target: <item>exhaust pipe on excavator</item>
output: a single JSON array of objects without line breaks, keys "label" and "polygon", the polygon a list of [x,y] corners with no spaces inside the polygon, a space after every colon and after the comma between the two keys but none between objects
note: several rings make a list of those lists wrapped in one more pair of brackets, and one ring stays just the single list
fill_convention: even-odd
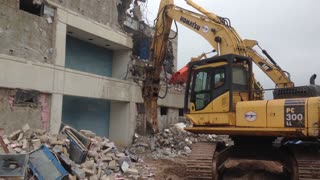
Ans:
[{"label": "exhaust pipe on excavator", "polygon": [[315,80],[317,76],[318,75],[314,74],[310,77],[310,85],[315,85]]}]

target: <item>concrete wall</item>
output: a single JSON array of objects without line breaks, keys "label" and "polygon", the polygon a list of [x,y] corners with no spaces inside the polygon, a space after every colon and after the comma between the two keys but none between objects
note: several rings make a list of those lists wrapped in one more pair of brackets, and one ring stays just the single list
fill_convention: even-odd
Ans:
[{"label": "concrete wall", "polygon": [[110,134],[109,138],[115,142],[120,146],[125,146],[132,143],[133,137],[135,131],[136,123],[135,125],[136,119],[136,104],[132,102],[128,103],[124,102],[111,102],[110,124]]},{"label": "concrete wall", "polygon": [[[167,107],[167,114],[165,115],[161,115],[160,110],[161,112],[161,107],[159,107],[158,110],[158,120],[159,130],[162,131],[167,128],[168,128],[172,125],[183,121],[184,119],[184,118],[179,116],[179,109],[177,108],[173,108]],[[146,120],[144,112],[139,112],[138,108],[137,107],[136,124],[136,132],[139,134],[144,134],[147,132],[145,131],[146,125]]]},{"label": "concrete wall", "polygon": [[72,127],[79,130],[83,129],[90,130],[94,132],[100,136],[104,136],[108,137],[109,133],[110,108],[110,102],[102,99],[83,98],[72,96],[64,96],[63,98],[62,121],[63,123]]},{"label": "concrete wall", "polygon": [[121,1],[117,0],[89,0],[91,1],[83,0],[49,0],[49,2],[53,2],[62,7],[70,10],[75,12],[80,15],[84,18],[87,18],[99,23],[104,24],[116,30],[121,30],[120,26],[118,22],[118,6]]},{"label": "concrete wall", "polygon": [[116,50],[115,52],[114,50],[113,56],[112,69],[113,69],[112,73],[112,77],[118,79],[125,79],[127,75],[129,68],[128,70],[128,65],[129,61],[131,61],[130,57],[131,53],[130,51],[126,50]]},{"label": "concrete wall", "polygon": [[161,115],[160,112],[161,107],[159,107],[158,110],[158,117],[159,127],[160,131],[169,127],[174,124],[178,123],[179,121],[179,109],[173,108],[168,108],[167,111],[167,115]]},{"label": "concrete wall", "polygon": [[54,23],[49,24],[45,18],[34,15],[24,11],[19,10],[17,5],[17,1],[5,1],[1,0],[0,3],[0,45],[0,54],[12,55],[16,57],[27,58],[32,61],[35,61],[47,63],[52,63],[55,55],[55,50],[53,47],[53,43]]},{"label": "concrete wall", "polygon": [[49,111],[51,103],[51,98],[49,94],[40,93],[38,97],[38,101],[36,102],[36,106],[16,105],[15,106],[16,90],[14,89],[0,88],[0,127],[4,128],[6,135],[16,130],[21,129],[23,125],[28,124],[32,128],[36,128],[49,129],[49,119],[50,113]]},{"label": "concrete wall", "polygon": [[65,67],[68,68],[81,71],[95,74],[110,77],[112,76],[112,60],[113,52],[110,50],[80,40],[70,36],[67,36],[66,47],[66,54]]}]

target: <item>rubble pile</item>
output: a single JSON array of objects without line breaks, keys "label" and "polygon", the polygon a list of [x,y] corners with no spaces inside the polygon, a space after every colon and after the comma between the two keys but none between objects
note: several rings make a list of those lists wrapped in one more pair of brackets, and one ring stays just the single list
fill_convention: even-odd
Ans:
[{"label": "rubble pile", "polygon": [[[47,148],[51,152],[60,164],[49,165],[51,168],[55,166],[59,169],[58,165],[66,170],[60,172],[67,172],[63,175],[68,175],[69,179],[111,179],[129,177],[137,180],[139,173],[134,164],[137,159],[128,152],[123,152],[119,151],[115,144],[105,137],[96,136],[93,132],[85,130],[77,131],[69,127],[65,128],[57,135],[51,135],[40,129],[32,129],[26,124],[21,130],[17,130],[9,135],[3,135],[1,139],[3,139],[4,145],[0,146],[0,155],[18,155],[27,154],[29,158],[28,166],[29,166],[26,176],[39,175],[45,178],[45,172],[41,172],[42,168],[32,165],[32,159],[33,153],[40,151],[45,154]],[[39,162],[44,161],[43,157],[39,158]],[[1,149],[6,149],[7,152],[1,152]],[[33,155],[38,159],[38,153]]]},{"label": "rubble pile", "polygon": [[181,155],[187,155],[192,152],[191,145],[194,143],[206,141],[213,142],[224,142],[227,146],[232,144],[232,142],[227,135],[219,135],[209,134],[211,135],[203,134],[195,134],[185,131],[183,127],[187,126],[183,123],[179,123],[174,125],[168,129],[164,129],[164,131],[157,134],[153,137],[140,136],[136,134],[134,142],[130,148],[130,152],[137,155],[142,154],[148,151],[152,153],[152,158],[156,159],[167,158],[172,158]]}]

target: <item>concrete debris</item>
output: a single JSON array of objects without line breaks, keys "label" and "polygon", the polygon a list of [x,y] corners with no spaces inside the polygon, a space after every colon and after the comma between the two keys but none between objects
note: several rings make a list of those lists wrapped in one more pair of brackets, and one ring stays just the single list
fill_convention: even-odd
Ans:
[{"label": "concrete debris", "polygon": [[191,146],[193,143],[205,141],[216,142],[224,142],[227,146],[232,144],[231,140],[228,136],[222,135],[213,135],[197,134],[193,134],[184,130],[185,124],[183,123],[178,123],[167,129],[165,129],[161,132],[157,134],[153,137],[139,136],[134,136],[136,137],[133,144],[129,148],[129,152],[136,155],[142,155],[148,153],[146,152],[151,152],[151,157],[154,159],[162,159],[173,158],[181,155],[186,156],[192,152]]},{"label": "concrete debris", "polygon": [[9,139],[14,140],[18,140],[16,139],[20,136],[18,135],[23,131],[20,130],[18,130],[14,132],[9,135]]},{"label": "concrete debris", "polygon": [[25,133],[29,131],[30,129],[30,128],[29,124],[27,124],[22,127],[22,131]]},{"label": "concrete debris", "polygon": [[[79,141],[74,142],[74,139],[70,139],[68,135],[66,135],[64,129],[57,135],[52,135],[43,130],[37,129],[31,129],[28,125],[24,125],[22,129],[11,133],[9,136],[3,135],[4,144],[8,145],[9,153],[12,154],[28,154],[30,155],[44,146],[50,150],[54,157],[58,158],[59,162],[68,173],[67,179],[128,179],[128,177],[133,175],[138,176],[139,172],[135,167],[135,162],[137,162],[135,155],[129,153],[127,149],[124,151],[120,151],[112,141],[105,137],[100,137],[91,131],[85,130],[78,131],[73,129],[67,131],[68,133],[72,132],[71,136],[77,136]],[[88,148],[88,152],[84,158],[84,162],[80,164],[73,161],[70,155],[70,149],[74,143],[83,146],[89,144]],[[33,170],[27,172],[31,178]],[[87,138],[89,142],[86,142],[86,139],[82,139],[83,137]]]},{"label": "concrete debris", "polygon": [[43,3],[43,0],[33,0],[33,4],[40,5]]},{"label": "concrete debris", "polygon": [[53,21],[51,17],[47,17],[47,21],[50,25]]}]

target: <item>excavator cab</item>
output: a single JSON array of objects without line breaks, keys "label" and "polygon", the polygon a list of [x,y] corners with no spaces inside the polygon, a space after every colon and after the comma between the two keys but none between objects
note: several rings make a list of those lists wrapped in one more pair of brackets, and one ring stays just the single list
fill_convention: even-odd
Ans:
[{"label": "excavator cab", "polygon": [[189,63],[188,79],[185,98],[186,98],[185,105],[185,109],[189,117],[194,125],[235,125],[235,120],[234,116],[235,108],[235,104],[240,101],[246,101],[251,100],[252,88],[251,84],[253,79],[252,74],[252,65],[251,60],[247,57],[231,54],[219,56]]}]

